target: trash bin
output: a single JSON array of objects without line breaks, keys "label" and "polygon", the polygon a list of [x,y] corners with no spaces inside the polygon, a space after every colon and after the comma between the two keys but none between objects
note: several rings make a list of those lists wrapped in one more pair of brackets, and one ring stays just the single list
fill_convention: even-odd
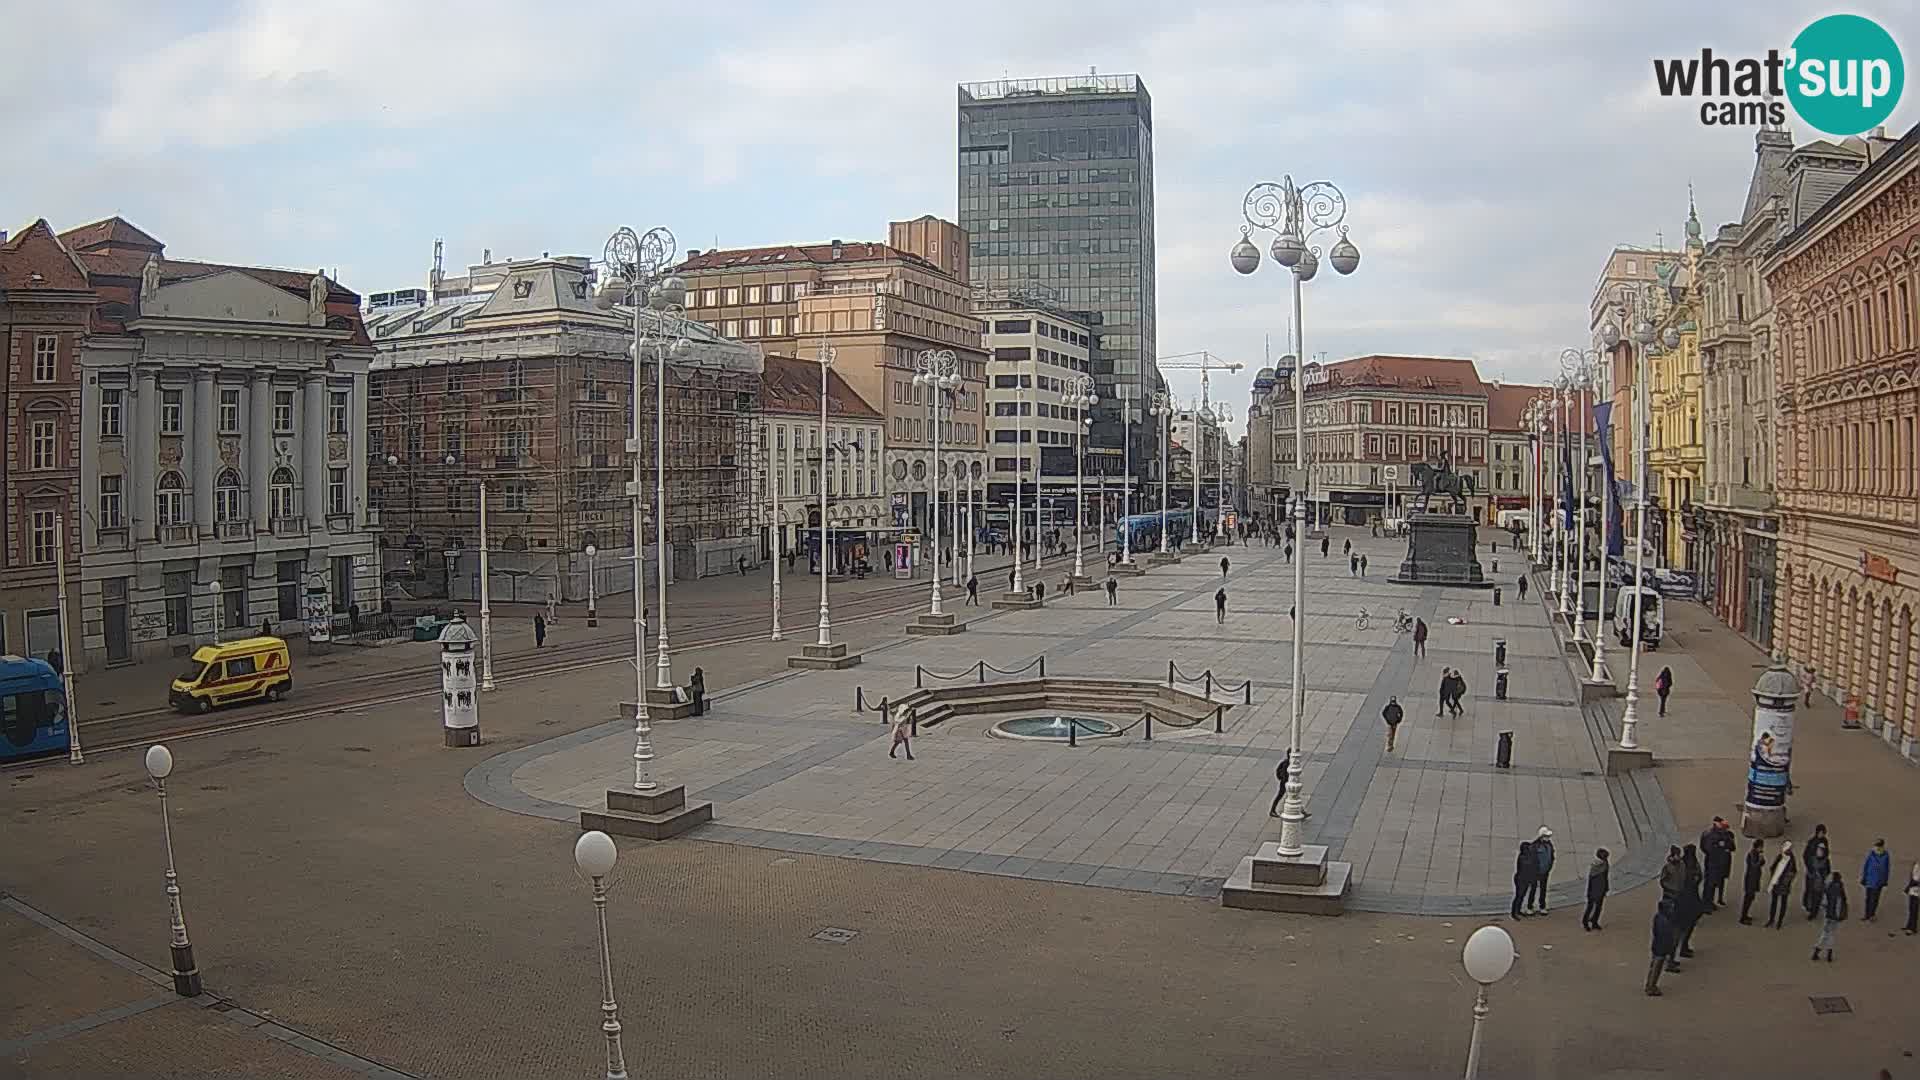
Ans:
[{"label": "trash bin", "polygon": [[1504,668],[1506,663],[1507,651],[1507,643],[1505,639],[1494,639],[1494,656],[1497,668]]},{"label": "trash bin", "polygon": [[1499,567],[1498,558],[1491,560],[1491,569],[1493,573],[1498,573]]},{"label": "trash bin", "polygon": [[1494,606],[1501,606],[1502,594],[1502,588],[1496,585],[1493,590],[1492,598]]},{"label": "trash bin", "polygon": [[1512,761],[1513,731],[1502,731],[1498,736],[1496,767],[1501,768],[1511,768]]},{"label": "trash bin", "polygon": [[1502,667],[1497,670],[1495,687],[1496,699],[1503,701],[1507,699],[1509,673],[1508,669]]}]

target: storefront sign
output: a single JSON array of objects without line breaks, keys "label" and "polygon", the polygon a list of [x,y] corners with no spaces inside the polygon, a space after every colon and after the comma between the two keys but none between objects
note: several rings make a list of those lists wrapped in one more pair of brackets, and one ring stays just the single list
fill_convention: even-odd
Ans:
[{"label": "storefront sign", "polygon": [[1882,581],[1891,584],[1897,584],[1898,570],[1889,559],[1863,549],[1860,554],[1859,565],[1861,573],[1871,579]]}]

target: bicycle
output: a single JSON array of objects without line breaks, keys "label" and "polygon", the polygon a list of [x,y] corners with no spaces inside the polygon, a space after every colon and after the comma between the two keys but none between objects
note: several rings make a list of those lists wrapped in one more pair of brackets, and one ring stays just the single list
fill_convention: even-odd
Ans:
[{"label": "bicycle", "polygon": [[1411,614],[1404,609],[1400,609],[1395,619],[1395,633],[1411,633],[1414,627],[1414,620]]},{"label": "bicycle", "polygon": [[1370,629],[1371,617],[1369,610],[1361,609],[1358,616],[1357,623],[1357,629],[1362,631]]}]

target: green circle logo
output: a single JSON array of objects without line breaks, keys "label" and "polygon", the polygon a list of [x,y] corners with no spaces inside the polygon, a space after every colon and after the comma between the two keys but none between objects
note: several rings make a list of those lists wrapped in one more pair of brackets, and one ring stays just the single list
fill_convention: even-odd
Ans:
[{"label": "green circle logo", "polygon": [[1794,39],[1787,93],[1797,113],[1805,122],[1824,133],[1839,136],[1857,135],[1884,123],[1898,102],[1904,85],[1904,67],[1899,47],[1890,34],[1874,21],[1858,15],[1836,14],[1812,22]]}]

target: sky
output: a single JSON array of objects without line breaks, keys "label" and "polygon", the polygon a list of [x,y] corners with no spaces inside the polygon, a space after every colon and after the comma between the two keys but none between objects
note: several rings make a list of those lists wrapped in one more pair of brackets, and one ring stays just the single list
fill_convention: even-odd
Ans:
[{"label": "sky", "polygon": [[[666,225],[686,248],[885,238],[888,220],[956,213],[956,83],[994,78],[1139,73],[1154,97],[1160,356],[1204,350],[1247,367],[1211,383],[1242,414],[1253,370],[1286,350],[1291,306],[1286,276],[1271,265],[1243,278],[1228,265],[1248,187],[1284,176],[1339,185],[1362,266],[1347,279],[1323,269],[1304,296],[1305,351],[1331,359],[1375,353],[1473,357],[1485,378],[1545,380],[1565,347],[1587,345],[1587,303],[1608,251],[1618,243],[1679,245],[1692,183],[1707,236],[1738,215],[1753,164],[1752,129],[1703,127],[1695,104],[1657,95],[1654,57],[1764,54],[1833,9],[1773,0],[1705,5],[1570,2],[1346,3],[971,2],[963,6],[738,0],[734,4],[389,0],[35,3],[0,0],[9,63],[0,69],[0,145],[39,167],[0,169],[0,229],[46,217],[58,230],[119,213],[165,242],[170,257],[330,270],[361,294],[424,285],[434,239],[444,239],[451,273],[482,255],[599,254],[612,228]],[[1901,35],[1920,25],[1920,0],[1878,0],[1851,8]],[[1910,91],[1888,127],[1897,135],[1920,119]],[[1197,394],[1198,373],[1168,373],[1175,394]]]}]

